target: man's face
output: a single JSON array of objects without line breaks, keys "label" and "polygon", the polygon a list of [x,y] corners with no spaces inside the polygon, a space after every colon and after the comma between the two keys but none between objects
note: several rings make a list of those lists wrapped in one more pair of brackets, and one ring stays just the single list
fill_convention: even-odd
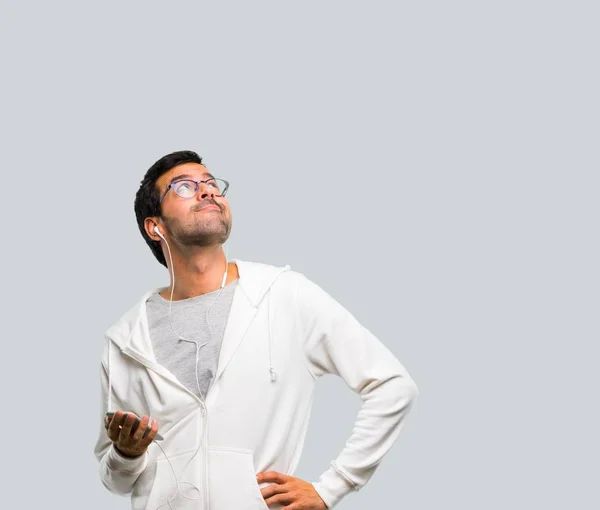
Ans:
[{"label": "man's face", "polygon": [[[228,202],[225,197],[218,196],[219,191],[208,183],[200,183],[196,194],[189,198],[182,198],[172,188],[167,191],[161,203],[162,221],[171,237],[180,244],[187,246],[209,246],[217,244],[222,244],[228,239],[231,228],[231,214]],[[165,192],[170,183],[174,184],[184,179],[199,181],[205,181],[214,177],[210,174],[205,166],[192,162],[179,165],[162,175],[157,181],[156,186],[161,197]]]}]

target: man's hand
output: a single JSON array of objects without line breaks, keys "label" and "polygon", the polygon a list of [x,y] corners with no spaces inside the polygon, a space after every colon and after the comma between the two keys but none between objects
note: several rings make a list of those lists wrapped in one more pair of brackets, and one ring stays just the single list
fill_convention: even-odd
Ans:
[{"label": "man's hand", "polygon": [[145,453],[149,445],[154,439],[158,431],[158,425],[156,420],[152,420],[151,430],[144,436],[144,434],[150,421],[150,417],[146,415],[143,416],[137,429],[134,434],[130,433],[136,417],[134,413],[128,413],[123,424],[121,425],[125,413],[122,411],[116,411],[108,425],[107,432],[108,437],[112,440],[116,448],[123,456],[130,457],[137,457]]},{"label": "man's hand", "polygon": [[266,472],[257,474],[257,481],[259,484],[264,483],[274,483],[261,489],[261,493],[267,505],[280,504],[284,506],[286,510],[325,510],[328,508],[314,488],[312,484],[297,478],[289,476],[276,472]]}]

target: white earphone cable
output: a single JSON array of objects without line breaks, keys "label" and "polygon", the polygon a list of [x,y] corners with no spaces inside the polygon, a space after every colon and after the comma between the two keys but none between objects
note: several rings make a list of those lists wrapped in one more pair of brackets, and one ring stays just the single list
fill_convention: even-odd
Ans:
[{"label": "white earphone cable", "polygon": [[228,260],[227,255],[228,247],[226,248],[225,261],[226,267],[219,292],[206,311],[206,320],[209,330],[209,338],[204,344],[200,345],[195,341],[184,337],[175,331],[172,322],[172,302],[174,293],[175,281],[175,276],[171,252],[169,244],[163,235],[159,234],[166,244],[170,262],[169,266],[172,280],[170,300],[169,301],[169,324],[171,329],[176,336],[182,340],[192,343],[196,346],[196,360],[195,367],[197,387],[199,394],[201,394],[198,372],[199,355],[200,349],[208,344],[212,338],[212,328],[209,319],[209,312],[222,293],[224,289],[228,274]]}]

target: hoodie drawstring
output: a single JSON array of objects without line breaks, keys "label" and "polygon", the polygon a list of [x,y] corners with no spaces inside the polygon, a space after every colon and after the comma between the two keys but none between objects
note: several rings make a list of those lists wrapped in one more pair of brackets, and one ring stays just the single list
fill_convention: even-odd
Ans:
[{"label": "hoodie drawstring", "polygon": [[271,313],[271,291],[269,290],[267,298],[268,325],[268,332],[269,354],[269,369],[271,380],[273,383],[278,379],[278,375],[273,366],[272,353],[272,336]]},{"label": "hoodie drawstring", "polygon": [[107,412],[111,412],[112,402],[112,390],[111,369],[110,365],[111,351],[111,340],[107,338],[108,342],[108,355],[107,359],[108,381],[108,395]]}]

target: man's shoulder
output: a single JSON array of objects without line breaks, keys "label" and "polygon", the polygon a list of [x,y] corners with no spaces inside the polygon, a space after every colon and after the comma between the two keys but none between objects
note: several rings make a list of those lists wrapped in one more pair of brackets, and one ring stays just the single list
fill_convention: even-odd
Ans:
[{"label": "man's shoulder", "polygon": [[161,289],[151,289],[143,294],[124,314],[105,331],[105,335],[116,341],[120,338],[129,337],[134,328],[135,328],[141,317],[141,312],[145,303],[150,296]]},{"label": "man's shoulder", "polygon": [[262,301],[263,298],[270,289],[277,297],[277,301],[285,301],[288,297],[293,299],[296,294],[299,281],[305,277],[297,271],[291,269],[291,265],[279,265],[260,262],[243,261],[237,259],[233,261],[238,265],[241,289],[248,297],[252,303],[257,304]]},{"label": "man's shoulder", "polygon": [[246,260],[236,258],[230,261],[235,263],[242,272],[257,272],[272,271],[277,270],[290,269],[290,266],[288,264],[280,265],[265,262]]},{"label": "man's shoulder", "polygon": [[296,270],[292,269],[291,264],[281,264],[258,261],[245,260],[236,258],[231,260],[231,262],[235,262],[243,270],[255,272],[261,272],[265,271],[272,272],[272,271],[279,272],[283,272],[288,273],[292,275],[302,275],[302,273]]},{"label": "man's shoulder", "polygon": [[270,283],[285,284],[291,284],[301,279],[307,278],[300,272],[291,268],[290,264],[277,264],[265,262],[253,261],[234,259],[239,271],[241,279],[255,281],[266,280]]}]

